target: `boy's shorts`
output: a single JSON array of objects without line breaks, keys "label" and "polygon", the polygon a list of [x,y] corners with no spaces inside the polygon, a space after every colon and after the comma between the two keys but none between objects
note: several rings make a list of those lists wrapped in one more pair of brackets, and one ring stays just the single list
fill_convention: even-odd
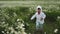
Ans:
[{"label": "boy's shorts", "polygon": [[39,29],[43,29],[43,24],[40,24],[40,22],[36,22],[36,29],[38,30]]}]

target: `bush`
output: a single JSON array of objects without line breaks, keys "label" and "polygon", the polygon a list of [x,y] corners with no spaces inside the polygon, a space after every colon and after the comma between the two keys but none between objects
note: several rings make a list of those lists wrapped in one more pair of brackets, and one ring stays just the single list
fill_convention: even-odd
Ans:
[{"label": "bush", "polygon": [[[20,18],[20,16],[21,15],[19,9],[17,9],[15,10],[15,8],[8,8],[8,7],[2,8],[0,9],[0,34],[26,34],[24,30],[26,29],[23,26],[24,26],[24,21],[22,20],[22,18]],[[25,11],[27,11],[25,10]],[[21,10],[22,11],[22,10]],[[18,13],[17,12],[18,12]],[[23,12],[22,13],[23,13]]]}]

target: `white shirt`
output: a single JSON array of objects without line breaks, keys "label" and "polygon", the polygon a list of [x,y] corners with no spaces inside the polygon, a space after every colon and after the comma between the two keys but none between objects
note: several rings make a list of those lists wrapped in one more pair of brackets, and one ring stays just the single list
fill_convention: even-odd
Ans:
[{"label": "white shirt", "polygon": [[[36,22],[40,22],[40,24],[43,24],[44,22],[44,20],[46,16],[42,11],[38,16],[38,12],[36,12],[31,18],[31,20],[35,18],[36,16]],[[43,18],[43,20],[40,19]]]}]

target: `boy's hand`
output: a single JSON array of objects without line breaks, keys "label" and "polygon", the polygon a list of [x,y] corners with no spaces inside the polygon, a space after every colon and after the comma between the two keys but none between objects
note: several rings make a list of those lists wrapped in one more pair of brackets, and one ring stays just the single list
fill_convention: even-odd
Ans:
[{"label": "boy's hand", "polygon": [[32,19],[31,18],[31,20],[32,20]]},{"label": "boy's hand", "polygon": [[41,22],[43,19],[44,18],[41,18]]}]

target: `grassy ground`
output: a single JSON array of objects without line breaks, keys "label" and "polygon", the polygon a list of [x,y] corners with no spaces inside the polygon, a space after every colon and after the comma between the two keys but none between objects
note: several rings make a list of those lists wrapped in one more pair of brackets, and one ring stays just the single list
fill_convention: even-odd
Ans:
[{"label": "grassy ground", "polygon": [[0,0],[1,1],[60,1],[60,0]]},{"label": "grassy ground", "polygon": [[[60,1],[0,1],[0,6],[1,4],[0,8],[2,6],[12,6],[10,7],[19,6],[33,6],[36,7],[34,6],[40,5],[44,7],[55,6],[60,5]],[[28,4],[28,2],[29,2],[29,3]]]},{"label": "grassy ground", "polygon": [[[60,1],[0,1],[0,7],[10,7],[21,6],[26,7],[24,6],[31,7],[36,7],[37,5],[41,5],[42,7],[49,8],[56,7],[57,9],[60,5]],[[53,31],[56,27],[55,23],[48,23],[48,22],[44,24],[44,28],[47,33],[48,34],[53,34]],[[33,33],[35,30],[35,23],[28,23],[30,24],[29,27],[30,29],[27,31],[30,32],[32,34],[33,34]]]}]

